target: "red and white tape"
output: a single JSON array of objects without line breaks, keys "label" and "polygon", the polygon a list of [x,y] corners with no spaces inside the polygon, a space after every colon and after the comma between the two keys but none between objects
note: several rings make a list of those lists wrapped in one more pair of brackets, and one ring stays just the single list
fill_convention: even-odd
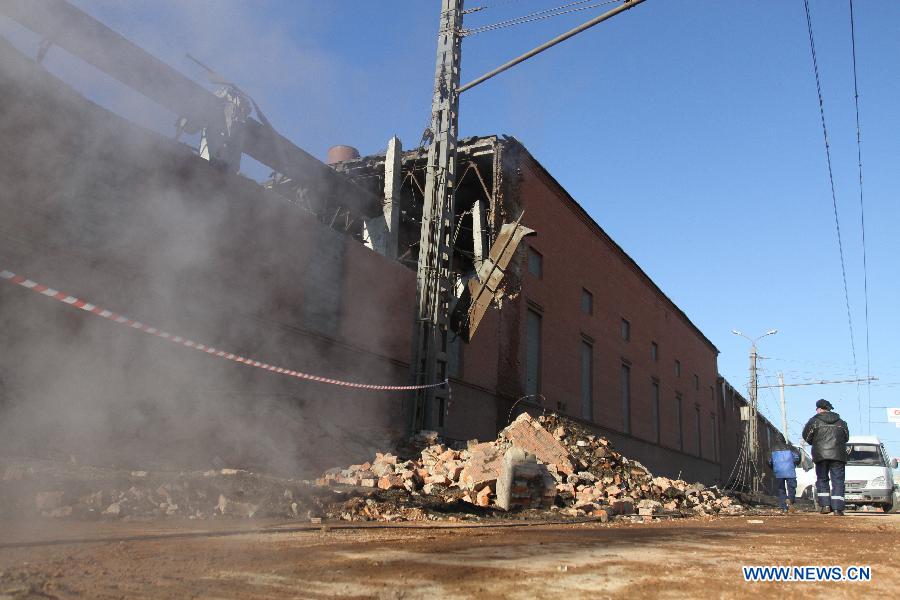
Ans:
[{"label": "red and white tape", "polygon": [[10,271],[0,269],[0,278],[37,293],[119,324],[165,340],[176,344],[235,362],[275,373],[317,382],[347,387],[372,390],[413,390],[439,387],[448,385],[448,381],[423,385],[379,385],[344,381],[275,366],[199,343],[185,337],[175,335],[145,324],[57,290],[53,289]]}]

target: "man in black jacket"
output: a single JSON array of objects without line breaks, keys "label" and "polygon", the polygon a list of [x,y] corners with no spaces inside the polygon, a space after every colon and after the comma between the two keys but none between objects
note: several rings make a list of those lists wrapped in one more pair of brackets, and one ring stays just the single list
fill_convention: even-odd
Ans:
[{"label": "man in black jacket", "polygon": [[[847,458],[846,445],[850,437],[847,423],[840,418],[839,414],[832,412],[833,406],[826,399],[821,399],[816,402],[816,414],[806,424],[802,433],[803,439],[812,446],[812,458],[815,464],[817,479],[816,485],[818,501],[823,515],[833,509],[835,515],[844,516],[845,465]],[[829,495],[829,478],[831,491]]]}]

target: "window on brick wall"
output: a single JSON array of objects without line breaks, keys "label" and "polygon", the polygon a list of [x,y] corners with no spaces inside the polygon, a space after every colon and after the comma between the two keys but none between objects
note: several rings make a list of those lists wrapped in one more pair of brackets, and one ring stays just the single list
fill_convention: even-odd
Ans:
[{"label": "window on brick wall", "polygon": [[718,446],[719,442],[718,429],[718,423],[715,412],[710,414],[711,430],[713,450],[713,456],[715,461],[719,461],[719,450]]},{"label": "window on brick wall", "polygon": [[697,455],[702,457],[702,432],[701,413],[699,405],[695,405],[695,423],[697,446]]},{"label": "window on brick wall", "polygon": [[543,258],[542,254],[533,248],[529,247],[527,257],[527,264],[529,273],[537,278],[541,279],[543,274]]},{"label": "window on brick wall", "polygon": [[630,395],[630,365],[623,363],[621,366],[620,385],[623,419],[622,423],[623,427],[623,432],[627,433],[631,433]]},{"label": "window on brick wall", "polygon": [[588,290],[583,288],[581,296],[581,310],[584,314],[591,315],[593,314],[593,294]]},{"label": "window on brick wall", "polygon": [[462,338],[454,333],[449,333],[447,347],[447,376],[459,378],[461,372]]},{"label": "window on brick wall", "polygon": [[677,441],[678,449],[683,451],[683,423],[682,402],[682,398],[681,394],[676,394],[675,404]]},{"label": "window on brick wall", "polygon": [[658,344],[655,342],[651,342],[651,346],[650,351],[651,360],[655,362],[658,360]]},{"label": "window on brick wall", "polygon": [[699,376],[695,373],[693,376],[695,390],[699,390],[700,384]]},{"label": "window on brick wall", "polygon": [[674,363],[674,372],[676,377],[680,377],[681,375],[681,365],[680,361],[676,359]]},{"label": "window on brick wall", "polygon": [[540,377],[542,333],[542,318],[541,314],[534,310],[528,308],[526,316],[526,349],[525,372],[525,384],[524,388],[527,395],[534,395],[540,393]]},{"label": "window on brick wall", "polygon": [[651,417],[654,429],[653,430],[653,438],[658,445],[660,441],[660,390],[659,383],[654,380],[651,384]]},{"label": "window on brick wall", "polygon": [[581,340],[581,415],[583,419],[593,421],[593,345],[585,340]]},{"label": "window on brick wall", "polygon": [[630,341],[630,322],[625,319],[621,319],[621,336],[624,341]]}]

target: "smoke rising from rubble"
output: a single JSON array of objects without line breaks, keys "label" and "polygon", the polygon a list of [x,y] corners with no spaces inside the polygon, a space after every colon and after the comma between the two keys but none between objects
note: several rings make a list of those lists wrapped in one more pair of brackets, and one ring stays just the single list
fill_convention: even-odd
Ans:
[{"label": "smoke rising from rubble", "polygon": [[[253,183],[223,176],[185,151],[70,98],[65,86],[47,82],[41,68],[25,62],[0,39],[0,75],[3,79],[0,132],[5,142],[0,175],[2,217],[1,266],[170,332],[279,365],[327,374],[341,368],[357,380],[398,381],[381,363],[361,361],[348,368],[345,353],[295,332],[295,323],[337,328],[322,316],[341,310],[329,294],[303,293],[302,278],[330,282],[344,263],[340,235],[311,229],[293,232],[274,204],[285,207],[282,200],[265,196]],[[377,403],[366,404],[359,392],[306,383],[213,358],[128,329],[4,283],[0,287],[0,412],[0,455],[63,458],[125,468],[186,468],[241,467],[295,474],[320,469],[329,452],[337,456],[363,455],[387,444],[390,418]],[[170,2],[163,6],[168,17],[178,10],[185,26],[197,31],[196,46],[184,50],[218,58],[215,67],[225,73],[273,78],[285,63],[265,61],[271,55],[294,61],[297,49],[278,49],[280,35],[260,36],[261,52],[239,64],[227,41],[242,24],[236,8],[218,17],[231,28],[211,27],[209,6]],[[334,256],[310,258],[319,238],[336,248]],[[376,344],[383,334],[373,322],[365,335]],[[293,248],[278,247],[278,240],[300,239]],[[112,104],[128,103],[130,92],[113,97]],[[143,99],[128,112],[142,112]],[[243,22],[259,28],[259,21],[247,18]],[[154,129],[172,133],[165,122]]]}]

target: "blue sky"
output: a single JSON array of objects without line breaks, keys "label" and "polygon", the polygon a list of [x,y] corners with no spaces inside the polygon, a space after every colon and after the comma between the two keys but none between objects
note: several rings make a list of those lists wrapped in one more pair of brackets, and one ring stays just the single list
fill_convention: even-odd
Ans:
[{"label": "blue sky", "polygon": [[[518,138],[720,348],[719,369],[735,387],[746,387],[748,342],[729,333],[734,328],[756,336],[773,327],[781,332],[761,342],[763,384],[773,384],[781,370],[789,382],[855,376],[823,140],[802,0],[651,0],[462,95],[460,135],[507,133]],[[409,146],[415,145],[429,119],[438,0],[267,0],[131,0],[75,0],[78,5],[178,69],[200,81],[204,75],[183,56],[188,51],[248,89],[278,130],[320,158],[333,143],[352,144],[365,153],[378,152],[395,133]],[[812,412],[815,398],[829,397],[857,434],[867,430],[867,391],[873,406],[896,406],[900,368],[895,339],[900,332],[896,303],[900,176],[900,35],[900,3],[890,0],[855,1],[867,240],[871,373],[881,379],[870,388],[847,385],[788,388],[787,399],[793,436]],[[867,362],[859,194],[848,3],[842,0],[810,0],[830,140],[859,375],[865,375]],[[464,39],[462,80],[467,81],[609,7],[604,7]],[[77,68],[58,50],[51,50],[46,66],[138,122],[170,134],[172,115],[111,85],[89,69]],[[467,7],[489,7],[465,18],[470,28],[562,4],[564,0],[468,0]],[[871,431],[887,441],[893,455],[900,456],[900,428],[874,422]],[[777,390],[760,390],[761,409],[778,425]],[[35,42],[6,21],[0,30],[26,49]],[[871,409],[872,421],[885,421],[884,409]]]}]

